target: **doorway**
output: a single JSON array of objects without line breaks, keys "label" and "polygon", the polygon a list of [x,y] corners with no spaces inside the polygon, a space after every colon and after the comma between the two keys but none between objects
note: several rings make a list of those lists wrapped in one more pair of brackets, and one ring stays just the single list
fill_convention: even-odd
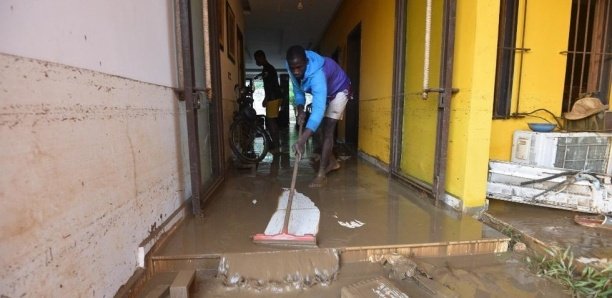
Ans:
[{"label": "doorway", "polygon": [[[216,39],[210,40],[209,44],[210,48],[206,48],[204,32],[203,0],[180,1],[181,46],[183,67],[183,85],[182,96],[185,101],[185,106],[188,140],[192,196],[192,206],[194,214],[200,214],[202,204],[222,181],[221,163],[223,154],[220,144],[222,126],[218,120],[221,108],[219,101],[212,101],[208,88],[212,88],[212,94],[217,94],[220,89],[218,85],[207,86],[207,77],[214,76],[215,68],[218,72],[218,62],[211,58],[211,63],[207,65],[205,51],[215,52],[219,45]],[[218,26],[218,20],[213,18],[207,25]],[[211,1],[208,5],[214,5],[215,1]]]},{"label": "doorway", "polygon": [[347,38],[347,74],[351,81],[351,86],[353,98],[347,102],[345,117],[345,138],[346,144],[356,150],[358,149],[359,119],[359,104],[360,70],[361,46],[361,23],[359,23],[349,34]]}]

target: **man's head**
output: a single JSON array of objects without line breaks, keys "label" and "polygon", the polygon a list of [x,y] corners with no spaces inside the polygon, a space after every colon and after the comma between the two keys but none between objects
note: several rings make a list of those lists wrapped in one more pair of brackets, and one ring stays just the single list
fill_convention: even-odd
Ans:
[{"label": "man's head", "polygon": [[298,45],[294,45],[289,48],[287,52],[286,60],[289,67],[289,71],[293,74],[295,78],[300,80],[303,79],[306,68],[308,61],[305,50],[304,48]]},{"label": "man's head", "polygon": [[254,54],[254,56],[256,63],[257,66],[261,66],[265,64],[266,60],[266,58],[265,53],[261,50],[257,50]]}]

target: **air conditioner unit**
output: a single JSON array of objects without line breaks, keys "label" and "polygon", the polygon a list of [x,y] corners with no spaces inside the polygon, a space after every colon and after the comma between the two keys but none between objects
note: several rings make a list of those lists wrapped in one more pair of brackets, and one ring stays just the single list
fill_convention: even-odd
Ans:
[{"label": "air conditioner unit", "polygon": [[612,144],[612,133],[575,132],[569,133],[521,131],[515,131],[513,137],[511,161],[520,164],[542,167],[575,170],[612,175],[612,170],[611,150]]}]

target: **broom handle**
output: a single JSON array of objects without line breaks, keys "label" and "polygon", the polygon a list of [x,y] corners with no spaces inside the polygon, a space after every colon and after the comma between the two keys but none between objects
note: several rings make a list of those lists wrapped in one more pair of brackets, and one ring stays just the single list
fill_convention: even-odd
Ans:
[{"label": "broom handle", "polygon": [[[289,217],[290,215],[295,189],[296,180],[298,169],[298,164],[301,158],[301,153],[298,152],[297,155],[296,159],[294,162],[293,172],[289,195],[286,208],[286,212],[284,220],[283,229],[282,233],[283,232],[284,234],[288,234]],[[301,136],[303,127],[303,124],[299,126],[298,138]]]}]

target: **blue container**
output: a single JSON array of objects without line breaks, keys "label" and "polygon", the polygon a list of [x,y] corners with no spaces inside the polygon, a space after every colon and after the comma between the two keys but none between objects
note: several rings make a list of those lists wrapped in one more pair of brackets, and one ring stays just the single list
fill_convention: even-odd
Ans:
[{"label": "blue container", "polygon": [[533,131],[538,132],[549,132],[553,131],[556,127],[556,124],[546,123],[528,123],[529,128]]}]

